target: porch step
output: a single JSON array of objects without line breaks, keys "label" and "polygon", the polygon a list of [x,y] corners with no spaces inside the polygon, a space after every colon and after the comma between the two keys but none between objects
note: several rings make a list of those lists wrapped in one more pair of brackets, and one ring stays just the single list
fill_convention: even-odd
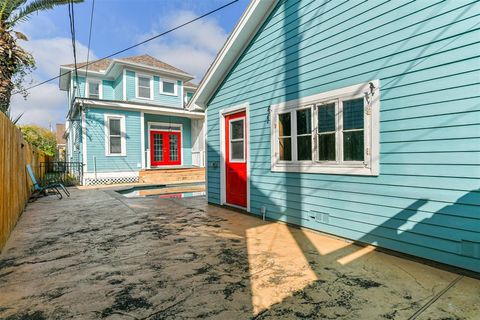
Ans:
[{"label": "porch step", "polygon": [[193,182],[205,182],[205,168],[177,168],[175,169],[160,169],[144,170],[140,171],[139,176],[139,181],[144,183],[157,184],[168,184],[172,183]]}]

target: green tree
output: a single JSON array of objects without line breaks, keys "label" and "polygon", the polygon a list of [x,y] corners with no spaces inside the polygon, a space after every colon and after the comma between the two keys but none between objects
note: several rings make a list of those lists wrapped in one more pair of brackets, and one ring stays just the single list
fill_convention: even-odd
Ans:
[{"label": "green tree", "polygon": [[22,132],[24,139],[31,144],[48,155],[53,156],[56,154],[57,146],[56,138],[54,133],[45,128],[35,125],[24,125],[19,127]]},{"label": "green tree", "polygon": [[83,0],[36,0],[30,1],[27,5],[27,0],[0,0],[0,111],[5,113],[9,110],[10,100],[14,88],[26,97],[27,93],[22,85],[25,77],[35,66],[34,59],[31,54],[27,52],[17,44],[17,40],[28,40],[26,36],[22,33],[14,30],[18,23],[25,21],[34,13],[52,8],[72,2],[83,2]]}]

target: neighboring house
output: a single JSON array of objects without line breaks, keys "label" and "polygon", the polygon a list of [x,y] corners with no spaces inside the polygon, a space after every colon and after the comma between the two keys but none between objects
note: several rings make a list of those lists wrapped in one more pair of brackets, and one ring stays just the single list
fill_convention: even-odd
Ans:
[{"label": "neighboring house", "polygon": [[68,92],[69,106],[65,136],[67,140],[67,161],[83,162],[83,179],[85,184],[129,182],[136,182],[142,170],[157,168],[186,168],[203,166],[203,120],[204,114],[200,112],[190,112],[184,108],[197,87],[191,81],[193,76],[179,69],[147,55],[122,58],[101,60],[92,63],[86,68],[84,63],[78,63],[78,79],[73,64],[60,66],[60,89]]},{"label": "neighboring house", "polygon": [[278,1],[253,0],[202,81],[189,106],[191,110],[206,109],[207,127],[207,174],[208,202],[239,207],[249,212],[358,241],[480,272],[480,81],[480,30],[478,26],[480,2],[450,1],[443,2],[423,1]]},{"label": "neighboring house", "polygon": [[56,129],[55,133],[57,146],[57,153],[56,155],[57,161],[65,161],[66,159],[66,139],[64,138],[65,130],[65,124],[60,124],[56,123]]}]

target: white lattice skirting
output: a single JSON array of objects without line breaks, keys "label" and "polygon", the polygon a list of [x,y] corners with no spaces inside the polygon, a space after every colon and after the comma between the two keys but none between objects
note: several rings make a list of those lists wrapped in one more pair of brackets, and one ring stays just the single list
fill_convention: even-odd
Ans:
[{"label": "white lattice skirting", "polygon": [[128,177],[112,177],[92,178],[85,178],[84,181],[84,185],[99,185],[114,184],[131,183],[135,183],[139,182],[139,177],[137,176],[130,176]]}]

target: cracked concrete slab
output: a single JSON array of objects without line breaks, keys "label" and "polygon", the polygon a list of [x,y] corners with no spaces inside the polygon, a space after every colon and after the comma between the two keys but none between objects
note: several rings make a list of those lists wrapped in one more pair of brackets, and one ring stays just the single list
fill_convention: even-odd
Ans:
[{"label": "cracked concrete slab", "polygon": [[178,199],[142,198],[126,198],[108,189],[71,190],[73,197],[59,201],[52,198],[44,198],[28,206],[0,257],[0,319],[187,319],[191,318],[228,319],[407,319],[422,309],[418,319],[478,319],[480,302],[480,280],[464,277],[441,296],[436,297],[457,278],[457,274],[378,251],[371,247],[361,247],[340,239],[274,222],[264,222],[255,217],[206,204],[203,197]]}]

